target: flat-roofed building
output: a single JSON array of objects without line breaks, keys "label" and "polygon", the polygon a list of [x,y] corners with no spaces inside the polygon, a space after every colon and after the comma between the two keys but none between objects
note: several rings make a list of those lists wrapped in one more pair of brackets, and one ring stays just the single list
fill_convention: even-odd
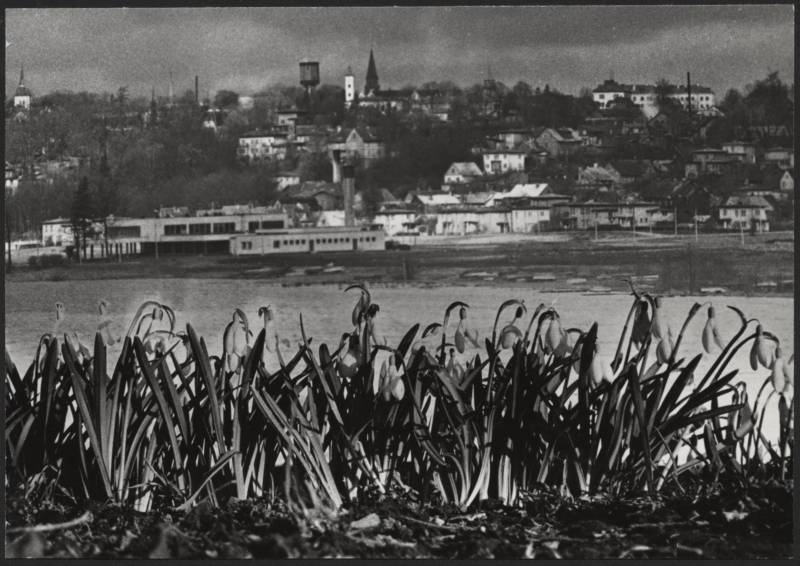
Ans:
[{"label": "flat-roofed building", "polygon": [[372,225],[360,227],[326,227],[260,231],[256,233],[235,235],[229,239],[229,253],[233,255],[267,255],[271,254],[371,250],[385,250],[385,233],[381,227]]},{"label": "flat-roofed building", "polygon": [[151,255],[179,253],[228,253],[230,239],[234,234],[253,233],[259,230],[284,229],[289,225],[287,215],[281,211],[253,211],[253,209],[242,209],[241,213],[225,214],[221,211],[203,211],[204,215],[156,218],[110,218],[106,220],[107,245],[109,249],[105,250],[109,255],[127,255],[134,254]]}]

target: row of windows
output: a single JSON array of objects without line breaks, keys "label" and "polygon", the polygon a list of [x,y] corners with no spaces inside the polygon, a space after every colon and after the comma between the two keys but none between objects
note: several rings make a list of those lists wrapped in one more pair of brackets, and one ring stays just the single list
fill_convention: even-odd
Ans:
[{"label": "row of windows", "polygon": [[230,223],[211,223],[175,224],[168,224],[164,226],[164,235],[182,235],[191,234],[195,235],[210,234],[226,234],[236,232],[236,224],[232,222]]},{"label": "row of windows", "polygon": [[[306,245],[309,241],[305,239],[289,239],[285,240],[273,240],[273,248],[280,248],[281,245],[286,246]],[[317,244],[350,243],[352,238],[349,237],[342,238],[318,238],[309,240]],[[353,238],[352,240],[362,242],[373,242],[377,241],[377,237],[373,236],[362,236],[364,237]],[[252,249],[252,241],[241,241],[241,249],[246,250]]]},{"label": "row of windows", "polygon": [[[653,100],[653,95],[633,95],[632,98],[634,101],[639,100]],[[695,95],[691,98],[698,99],[704,101],[711,101],[711,95]],[[596,97],[600,100],[605,100],[605,94],[600,93]],[[609,95],[609,99],[622,97],[618,94],[612,94],[614,95]],[[689,96],[685,94],[680,94],[682,95],[678,95],[681,99],[685,99]]]},{"label": "row of windows", "polygon": [[141,231],[139,226],[108,226],[108,237],[113,239],[114,238],[137,237],[141,237]]}]

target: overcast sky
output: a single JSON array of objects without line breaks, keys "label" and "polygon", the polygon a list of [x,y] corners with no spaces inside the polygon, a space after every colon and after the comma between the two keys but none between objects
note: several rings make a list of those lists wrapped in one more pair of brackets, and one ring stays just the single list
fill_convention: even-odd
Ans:
[{"label": "overcast sky", "polygon": [[576,94],[583,86],[592,88],[612,73],[618,81],[644,83],[663,78],[684,83],[687,69],[692,72],[692,82],[711,86],[721,97],[729,87],[740,88],[776,69],[790,83],[794,68],[794,14],[792,5],[752,6],[528,7],[404,8],[211,8],[22,9],[6,11],[6,93],[10,96],[18,82],[20,65],[24,63],[26,84],[38,95],[57,89],[113,92],[125,85],[132,94],[167,93],[171,69],[176,94],[194,88],[194,74],[200,75],[201,95],[225,88],[249,95],[272,83],[297,84],[300,59],[319,60],[323,83],[342,84],[347,66],[352,66],[359,90],[363,85],[370,47],[374,48],[381,87],[390,89],[432,80],[451,80],[465,87],[484,79],[489,67],[494,77],[511,86],[519,80]]}]

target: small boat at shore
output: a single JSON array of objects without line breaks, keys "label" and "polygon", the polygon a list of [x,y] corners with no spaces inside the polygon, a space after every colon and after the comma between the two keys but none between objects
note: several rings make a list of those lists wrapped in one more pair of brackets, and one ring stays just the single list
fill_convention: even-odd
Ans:
[{"label": "small boat at shore", "polygon": [[487,277],[497,277],[498,273],[497,272],[480,271],[476,272],[466,272],[461,275],[462,278],[471,278],[484,279]]},{"label": "small boat at shore", "polygon": [[569,285],[575,285],[582,284],[587,282],[586,278],[577,277],[575,278],[570,278],[565,281]]},{"label": "small boat at shore", "polygon": [[612,288],[605,286],[593,286],[588,289],[586,293],[592,295],[601,295],[610,294],[613,292]]},{"label": "small boat at shore", "polygon": [[330,274],[333,273],[341,273],[345,271],[343,267],[339,266],[330,266],[322,269],[322,273]]},{"label": "small boat at shore", "polygon": [[726,288],[722,287],[700,287],[700,294],[712,294],[716,295],[720,294],[724,294],[728,292]]}]

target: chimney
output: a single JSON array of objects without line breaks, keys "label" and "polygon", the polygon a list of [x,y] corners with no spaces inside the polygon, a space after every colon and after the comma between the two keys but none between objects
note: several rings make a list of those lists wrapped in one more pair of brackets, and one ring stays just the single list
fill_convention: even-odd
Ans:
[{"label": "chimney", "polygon": [[197,74],[195,77],[195,102],[197,106],[199,103],[199,77]]},{"label": "chimney", "polygon": [[345,164],[341,165],[343,177],[342,184],[345,218],[345,226],[350,227],[355,226],[354,209],[354,166],[351,164]]},{"label": "chimney", "polygon": [[687,108],[690,115],[692,110],[691,87],[690,74],[691,73],[687,72]]}]

